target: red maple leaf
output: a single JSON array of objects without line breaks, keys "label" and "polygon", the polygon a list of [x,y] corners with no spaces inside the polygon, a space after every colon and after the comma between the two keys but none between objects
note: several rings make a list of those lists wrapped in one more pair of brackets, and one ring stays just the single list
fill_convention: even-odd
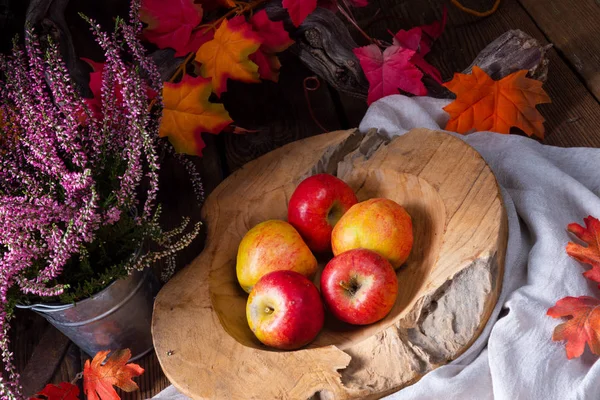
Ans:
[{"label": "red maple leaf", "polygon": [[[96,62],[90,59],[83,58],[81,59],[91,66],[92,70],[90,74],[89,87],[93,97],[91,98],[86,98],[85,101],[92,113],[97,119],[102,119],[102,111],[101,90],[105,63]],[[117,86],[115,89],[115,95],[117,104],[122,104],[122,96],[121,89]]]},{"label": "red maple leaf", "polygon": [[[271,21],[268,16],[265,10],[262,10],[250,17],[249,22],[255,32],[260,37],[261,45],[257,51],[249,56],[250,60],[257,64],[259,68],[258,72],[261,78],[271,80],[277,83],[281,65],[276,54],[285,50],[294,43],[285,29],[282,21]],[[233,22],[234,18],[229,22]]]},{"label": "red maple leaf", "polygon": [[593,267],[582,275],[595,282],[600,282],[600,221],[590,215],[584,219],[585,227],[575,223],[568,224],[567,230],[572,233],[578,238],[587,244],[587,246],[583,246],[579,244],[571,242],[567,243],[566,251],[568,255],[583,263],[589,264]]},{"label": "red maple leaf", "polygon": [[[102,92],[101,92],[103,80],[103,76],[105,63],[95,61],[85,58],[81,59],[91,66],[92,70],[90,74],[89,87],[93,97],[91,98],[86,98],[85,101],[91,111],[93,116],[98,119],[102,119]],[[123,98],[120,85],[117,83],[114,88],[114,94],[117,105],[122,105],[123,101]],[[147,86],[146,93],[149,99],[156,97],[156,92]]]},{"label": "red maple leaf", "polygon": [[41,398],[38,396],[43,396],[47,400],[79,400],[79,390],[78,386],[72,384],[67,382],[62,382],[57,385],[51,384],[47,384],[41,391],[36,394],[36,397],[33,397],[29,400],[38,400]]},{"label": "red maple leaf", "polygon": [[579,357],[583,352],[587,341],[592,352],[597,355],[600,355],[600,300],[587,296],[579,297],[566,297],[560,300],[552,307],[547,311],[547,315],[554,318],[567,317],[571,317],[568,321],[557,326],[554,331],[552,339],[555,341],[561,341],[566,340],[566,351],[568,359]]},{"label": "red maple leaf", "polygon": [[143,32],[143,37],[160,48],[171,48],[176,51],[175,56],[184,56],[191,52],[195,52],[204,43],[212,39],[214,30],[208,29],[198,29],[203,17],[203,9],[201,4],[197,4],[192,0],[173,0],[169,1],[159,0],[143,0],[140,9],[140,18],[148,25]]},{"label": "red maple leaf", "polygon": [[377,45],[373,44],[367,46],[358,48],[353,50],[359,61],[369,83],[368,104],[388,95],[399,93],[399,89],[405,92],[415,95],[424,95],[428,92],[421,80],[423,73],[410,61],[415,54],[415,51],[397,46],[391,46],[382,51]]},{"label": "red maple leaf", "polygon": [[315,10],[317,6],[317,0],[283,0],[282,4],[284,8],[288,11],[290,18],[293,24],[297,27],[305,20],[307,16]]},{"label": "red maple leaf", "polygon": [[423,33],[420,46],[422,55],[428,54],[434,41],[438,39],[442,34],[444,32],[447,21],[447,15],[448,15],[446,6],[443,7],[442,19],[427,25],[423,25],[420,27]]},{"label": "red maple leaf", "polygon": [[431,24],[413,28],[407,31],[403,30],[398,31],[394,36],[394,44],[415,51],[415,54],[410,61],[421,70],[435,79],[438,83],[442,84],[442,80],[441,73],[424,59],[424,56],[430,52],[432,43],[444,32],[447,16],[447,10],[444,6],[443,16],[441,21],[436,21]]}]

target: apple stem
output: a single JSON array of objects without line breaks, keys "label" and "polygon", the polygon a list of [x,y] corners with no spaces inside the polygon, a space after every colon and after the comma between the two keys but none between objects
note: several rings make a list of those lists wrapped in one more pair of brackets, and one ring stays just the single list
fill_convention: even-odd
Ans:
[{"label": "apple stem", "polygon": [[270,314],[275,310],[272,308],[267,306],[268,307],[265,307],[264,311],[266,314]]},{"label": "apple stem", "polygon": [[339,285],[345,290],[350,293],[351,296],[355,294],[359,287],[355,280],[353,279],[347,284],[346,282],[342,281],[339,282]]}]

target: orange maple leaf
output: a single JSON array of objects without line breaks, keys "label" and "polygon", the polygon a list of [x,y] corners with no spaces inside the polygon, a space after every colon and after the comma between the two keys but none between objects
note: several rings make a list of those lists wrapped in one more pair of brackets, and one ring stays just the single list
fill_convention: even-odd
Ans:
[{"label": "orange maple leaf", "polygon": [[228,20],[224,20],[215,32],[214,39],[202,45],[196,53],[196,61],[201,63],[200,71],[202,76],[206,78],[211,78],[215,93],[219,96],[227,90],[227,78],[246,82],[259,82],[258,66],[249,59],[250,55],[257,51],[261,44],[260,39],[248,23],[229,24]]},{"label": "orange maple leaf", "polygon": [[572,318],[556,327],[552,336],[553,341],[561,341],[566,340],[566,354],[569,359],[579,357],[583,352],[587,341],[592,352],[597,355],[600,355],[600,300],[594,298],[589,296],[583,296],[579,297],[566,297],[560,300],[552,307],[547,311],[547,315],[554,318],[567,317],[571,316]]},{"label": "orange maple leaf", "polygon": [[164,83],[163,98],[164,105],[162,118],[159,131],[159,137],[168,137],[177,152],[200,156],[205,145],[201,136],[202,132],[217,134],[233,121],[222,104],[208,102],[212,89],[211,80],[200,77],[185,76],[180,83]]},{"label": "orange maple leaf", "polygon": [[144,371],[139,365],[127,362],[132,355],[129,349],[116,351],[103,363],[110,351],[104,351],[98,352],[90,363],[90,360],[86,360],[83,373],[83,382],[84,392],[89,400],[119,400],[120,398],[113,387],[113,385],[118,387],[126,392],[131,392],[137,390],[139,386],[130,378],[141,375]]},{"label": "orange maple leaf", "polygon": [[582,275],[591,280],[600,283],[600,221],[591,215],[584,219],[585,227],[581,226],[575,222],[568,225],[567,229],[581,240],[587,244],[587,246],[583,246],[579,244],[571,242],[567,243],[566,251],[568,255],[583,263],[590,264],[593,268],[587,271]]},{"label": "orange maple leaf", "polygon": [[443,109],[450,114],[450,119],[445,129],[463,134],[473,130],[478,131],[491,131],[499,133],[508,134],[511,127],[517,127],[530,136],[534,135],[542,139],[544,135],[544,119],[535,107],[537,104],[550,103],[551,99],[542,88],[542,82],[525,77],[528,71],[522,70],[509,75],[498,81],[493,81],[481,68],[474,66],[471,75],[456,73],[451,81],[443,85],[457,95],[457,99]]}]

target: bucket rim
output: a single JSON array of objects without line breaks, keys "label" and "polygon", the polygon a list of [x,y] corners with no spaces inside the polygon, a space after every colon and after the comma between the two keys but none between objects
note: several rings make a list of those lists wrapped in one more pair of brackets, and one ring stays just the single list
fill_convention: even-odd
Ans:
[{"label": "bucket rim", "polygon": [[48,313],[64,311],[77,306],[77,305],[81,305],[93,300],[101,295],[121,280],[129,279],[136,275],[144,276],[150,272],[149,268],[142,271],[134,270],[131,274],[124,277],[113,280],[110,284],[99,292],[91,296],[76,302],[65,304],[67,303],[50,303],[20,304],[18,303],[14,306],[19,309],[28,309],[34,311],[39,311],[44,313]]}]

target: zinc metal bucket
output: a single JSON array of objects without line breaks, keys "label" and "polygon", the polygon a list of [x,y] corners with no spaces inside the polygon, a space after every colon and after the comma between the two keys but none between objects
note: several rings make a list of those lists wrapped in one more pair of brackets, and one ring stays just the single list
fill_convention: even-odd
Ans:
[{"label": "zinc metal bucket", "polygon": [[100,292],[91,297],[72,304],[51,304],[17,305],[18,308],[31,309],[42,316],[69,338],[86,353],[93,357],[97,352],[107,350],[116,350],[130,348],[132,355],[131,361],[148,354],[153,348],[151,332],[151,324],[154,299],[160,288],[160,284],[150,269],[140,272],[135,272],[126,278],[117,280]]}]

